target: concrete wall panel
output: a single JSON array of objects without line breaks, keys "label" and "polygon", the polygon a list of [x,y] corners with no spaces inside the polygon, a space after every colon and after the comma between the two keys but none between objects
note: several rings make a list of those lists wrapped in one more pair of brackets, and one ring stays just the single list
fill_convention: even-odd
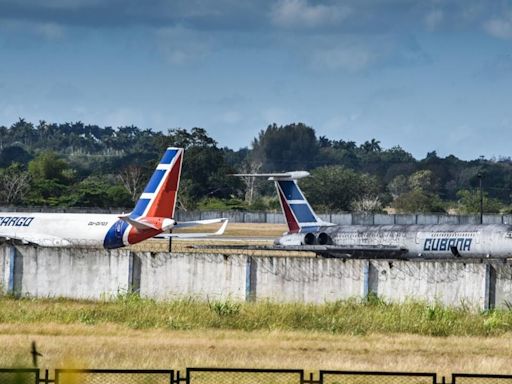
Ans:
[{"label": "concrete wall panel", "polygon": [[270,212],[272,213],[267,213],[267,223],[274,224],[284,224],[285,222],[284,217],[282,213],[274,213]]},{"label": "concrete wall panel", "polygon": [[10,256],[9,258],[10,250],[9,252],[10,247],[4,246],[0,248],[0,293],[8,293],[8,288],[10,264]]},{"label": "concrete wall panel", "polygon": [[352,216],[352,223],[355,225],[373,225],[374,223],[374,215],[372,214],[357,213],[353,213]]},{"label": "concrete wall panel", "polygon": [[266,257],[257,259],[256,286],[256,299],[268,299],[283,302],[301,302],[320,303],[361,296],[363,292],[364,281],[363,267],[364,261],[356,260],[348,260],[344,262],[340,259],[326,259],[291,257]]},{"label": "concrete wall panel", "polygon": [[160,253],[138,252],[135,256],[141,258],[140,295],[160,299],[166,299],[180,297],[191,297],[205,299],[207,298],[245,300],[246,292],[246,278],[247,256],[233,256],[225,257],[220,254],[178,254]]},{"label": "concrete wall panel", "polygon": [[502,220],[504,225],[505,224],[512,224],[512,215],[508,214],[509,215],[503,215]]},{"label": "concrete wall panel", "polygon": [[251,212],[247,212],[243,215],[245,216],[244,219],[245,222],[256,223],[265,223],[266,221],[266,213]]},{"label": "concrete wall panel", "polygon": [[377,292],[378,296],[391,301],[402,301],[409,298],[433,302],[438,301],[446,305],[458,306],[464,304],[482,307],[484,302],[484,290],[483,286],[485,275],[485,264],[449,262],[437,262],[377,261],[370,261],[378,272]]},{"label": "concrete wall panel", "polygon": [[[439,215],[438,220],[438,224],[442,225],[447,224],[451,225],[466,224],[470,224],[471,216],[467,216],[445,215]],[[422,215],[418,215],[418,220],[419,220]]]},{"label": "concrete wall panel", "polygon": [[392,225],[395,223],[395,219],[394,215],[380,214],[374,214],[374,224],[377,225]]},{"label": "concrete wall panel", "polygon": [[495,214],[484,214],[482,218],[483,220],[483,224],[501,224],[503,223],[503,219],[501,215]]},{"label": "concrete wall panel", "polygon": [[129,251],[123,250],[107,251],[103,250],[23,247],[17,247],[17,252],[15,264],[20,266],[22,275],[21,280],[20,294],[39,297],[63,297],[89,299],[98,299],[105,295],[109,296],[127,292],[129,287],[128,283],[129,265]]},{"label": "concrete wall panel", "polygon": [[395,216],[395,223],[399,225],[416,224],[416,215],[412,214],[398,214],[396,215]]},{"label": "concrete wall panel", "polygon": [[493,267],[495,271],[495,275],[496,279],[495,284],[495,303],[496,307],[504,307],[512,309],[512,265],[506,264],[494,264]]},{"label": "concrete wall panel", "polygon": [[439,220],[439,215],[433,215],[435,214],[430,215],[428,214],[425,214],[421,215],[417,215],[416,219],[417,223],[417,224],[424,225],[433,225],[438,224]]},{"label": "concrete wall panel", "polygon": [[331,217],[330,222],[335,223],[333,224],[347,225],[351,225],[352,223],[352,216],[350,213],[346,213],[334,214],[334,213],[329,216]]},{"label": "concrete wall panel", "polygon": [[458,222],[455,224],[468,225],[466,224],[473,225],[480,224],[480,215],[474,214],[476,215],[469,215],[453,216],[453,218],[458,218]]}]

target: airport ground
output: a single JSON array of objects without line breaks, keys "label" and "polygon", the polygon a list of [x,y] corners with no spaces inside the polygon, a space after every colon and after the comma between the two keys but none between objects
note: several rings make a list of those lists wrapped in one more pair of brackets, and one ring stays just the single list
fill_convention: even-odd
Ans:
[{"label": "airport ground", "polygon": [[17,362],[30,367],[30,343],[34,339],[43,356],[39,364],[43,368],[73,367],[78,368],[146,368],[223,367],[274,368],[295,368],[315,371],[319,369],[354,370],[415,371],[435,372],[447,376],[453,372],[488,373],[512,373],[510,362],[512,358],[511,335],[503,337],[433,337],[405,334],[337,335],[313,332],[270,331],[198,330],[191,331],[145,330],[135,330],[120,326],[110,325],[99,326],[51,324],[25,325],[3,324],[0,328],[0,366],[9,367]]},{"label": "airport ground", "polygon": [[[279,236],[286,232],[287,228],[285,224],[252,223],[235,223],[229,222],[224,234],[225,236],[242,237],[252,238],[256,237],[274,238]],[[219,226],[219,224],[214,224],[212,225],[206,225],[187,228],[182,229],[176,232],[181,232],[185,233],[190,232],[214,232]]]},{"label": "airport ground", "polygon": [[[171,368],[200,367],[296,368],[314,371],[321,369],[352,370],[423,371],[447,375],[456,372],[512,374],[512,311],[506,310],[486,313],[468,308],[450,309],[418,303],[407,305],[387,305],[383,303],[341,303],[331,306],[269,304],[260,306],[256,303],[203,303],[182,301],[176,305],[121,297],[112,301],[94,302],[63,300],[17,300],[0,296],[0,367],[31,366],[30,345],[34,340],[43,356],[40,360],[40,368]],[[230,239],[249,236],[260,237],[263,243],[285,231],[284,225],[256,224],[235,224],[229,226],[226,234]],[[148,243],[152,246],[166,247],[167,241]],[[179,309],[168,309],[179,304]]]},{"label": "airport ground", "polygon": [[40,368],[172,368],[199,367],[296,368],[314,371],[321,369],[352,370],[423,371],[447,375],[453,372],[488,373],[511,373],[512,341],[510,310],[492,313],[475,312],[465,308],[456,310],[421,304],[399,305],[348,302],[329,305],[311,305],[264,303],[208,303],[192,301],[161,303],[129,298],[119,298],[113,301],[95,302],[60,300],[16,300],[5,297],[0,299],[0,368],[16,365],[31,366],[30,345],[34,340],[43,356],[40,360]]}]

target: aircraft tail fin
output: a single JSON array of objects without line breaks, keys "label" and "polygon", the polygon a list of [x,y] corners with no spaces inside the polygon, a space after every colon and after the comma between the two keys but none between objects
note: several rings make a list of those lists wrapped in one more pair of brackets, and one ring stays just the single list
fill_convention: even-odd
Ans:
[{"label": "aircraft tail fin", "polygon": [[268,177],[268,180],[274,181],[282,209],[284,215],[288,226],[288,233],[294,233],[313,230],[318,227],[323,226],[331,226],[335,224],[324,221],[318,217],[303,194],[297,183],[297,179],[309,176],[309,172],[303,171],[293,171],[295,172],[277,173],[251,174],[236,174],[233,176],[248,177]]},{"label": "aircraft tail fin", "polygon": [[132,218],[145,217],[154,217],[173,218],[175,212],[176,198],[179,186],[184,149],[180,148],[169,147],[164,154],[147,185],[129,216]]}]

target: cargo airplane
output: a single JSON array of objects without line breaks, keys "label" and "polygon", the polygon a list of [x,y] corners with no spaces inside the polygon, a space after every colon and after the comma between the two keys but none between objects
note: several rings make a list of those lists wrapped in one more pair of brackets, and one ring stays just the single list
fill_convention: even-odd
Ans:
[{"label": "cargo airplane", "polygon": [[[0,242],[8,241],[17,243],[53,247],[66,247],[70,246],[87,247],[102,247],[108,249],[113,249],[134,244],[153,237],[182,237],[191,238],[222,234],[226,227],[228,220],[223,218],[217,219],[182,222],[177,223],[174,219],[175,208],[183,158],[183,149],[168,147],[143,192],[131,213],[122,215],[108,214],[35,213],[6,213],[0,212]],[[218,231],[213,233],[178,234],[170,232],[174,229],[213,223],[223,223]]]},{"label": "cargo airplane", "polygon": [[503,259],[512,257],[512,225],[499,224],[479,225],[338,225],[324,221],[315,213],[297,184],[298,179],[309,176],[309,172],[298,171],[294,172],[261,174],[238,174],[234,176],[263,176],[274,182],[289,231],[275,241],[274,246],[265,248],[294,251],[310,251],[322,256],[333,257],[418,259],[475,258],[498,258]]}]

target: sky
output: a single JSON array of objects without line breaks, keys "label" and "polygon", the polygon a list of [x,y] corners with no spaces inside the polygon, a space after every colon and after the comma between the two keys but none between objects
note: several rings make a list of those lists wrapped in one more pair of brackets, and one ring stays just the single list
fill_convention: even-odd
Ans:
[{"label": "sky", "polygon": [[165,132],[169,129],[202,127],[221,145],[235,149],[250,146],[253,139],[272,122],[280,125],[302,122],[314,128],[318,136],[362,142],[376,138],[385,149],[398,145],[420,159],[433,150],[440,156],[454,155],[463,159],[512,157],[512,1],[470,0],[210,0],[0,0],[0,124],[10,126],[21,117],[36,124],[41,120],[59,123],[80,121],[101,126],[131,125]]}]

